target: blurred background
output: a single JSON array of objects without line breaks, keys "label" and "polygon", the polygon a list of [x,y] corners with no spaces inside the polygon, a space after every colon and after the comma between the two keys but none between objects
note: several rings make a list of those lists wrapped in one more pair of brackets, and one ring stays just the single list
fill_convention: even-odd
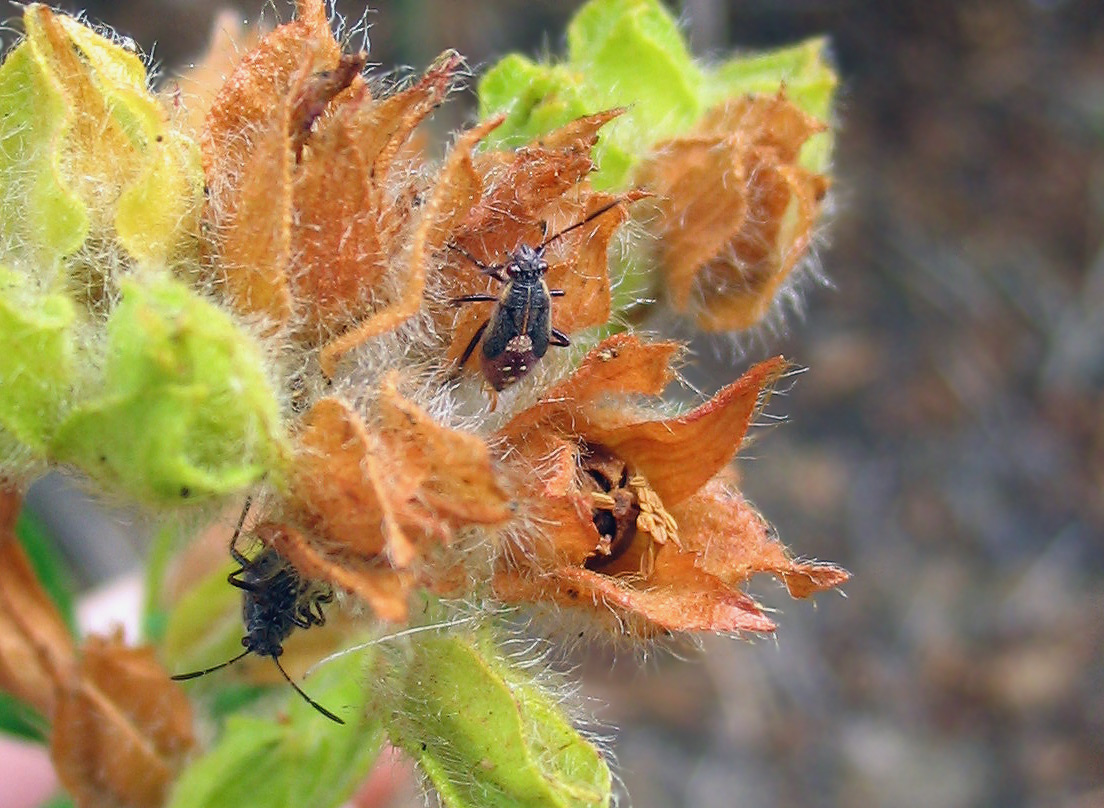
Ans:
[{"label": "blurred background", "polygon": [[[841,596],[795,603],[763,581],[753,591],[780,612],[778,641],[707,640],[704,655],[581,659],[596,714],[617,731],[618,769],[636,808],[800,806],[1047,806],[1104,807],[1104,12],[1098,0],[687,0],[675,5],[700,55],[779,45],[817,34],[829,34],[841,77],[833,217],[818,255],[829,284],[806,287],[802,317],[790,312],[782,329],[749,340],[739,365],[780,351],[809,370],[769,409],[788,423],[760,432],[742,469],[747,493],[797,553],[839,562],[855,574]],[[561,53],[564,25],[579,2],[488,0],[381,0],[369,14],[372,62],[423,67],[443,48],[455,47],[479,67],[512,50]],[[30,503],[52,534],[84,537],[69,556],[72,577],[90,592],[136,564],[143,526],[94,515],[57,480],[36,488]],[[107,0],[78,5],[150,50],[165,71],[185,65],[203,49],[221,0]],[[735,375],[731,346],[701,344],[698,385],[707,393]],[[441,110],[446,127],[470,119],[474,98],[465,93]],[[364,3],[337,4],[352,22],[364,16]],[[262,7],[269,21],[289,16],[281,1]],[[238,3],[243,15],[256,19],[262,0]],[[421,804],[409,787],[391,805]]]}]

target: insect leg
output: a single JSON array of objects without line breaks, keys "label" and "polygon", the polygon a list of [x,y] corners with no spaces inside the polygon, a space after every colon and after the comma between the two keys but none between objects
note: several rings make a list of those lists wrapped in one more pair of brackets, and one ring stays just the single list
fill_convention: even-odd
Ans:
[{"label": "insect leg", "polygon": [[458,252],[476,266],[484,273],[504,283],[508,281],[501,273],[505,265],[503,264],[488,265],[476,258],[463,248],[456,244],[450,242],[447,247]]},{"label": "insect leg", "polygon": [[244,524],[247,515],[252,503],[252,496],[247,496],[230,543],[230,553],[234,560],[244,568],[249,566],[250,562],[237,548],[237,542],[240,537]]},{"label": "insect leg", "polygon": [[451,299],[450,306],[459,306],[467,303],[482,302],[497,302],[499,298],[497,296],[486,294],[473,294]]},{"label": "insect leg", "polygon": [[248,592],[254,593],[258,591],[258,587],[256,584],[241,580],[237,577],[246,570],[243,568],[230,573],[227,578],[228,583],[236,587],[244,590]]},{"label": "insect leg", "polygon": [[490,319],[484,321],[476,331],[466,347],[457,364],[458,371],[462,369],[474,351],[490,322]]},{"label": "insect leg", "polygon": [[568,336],[558,329],[552,328],[551,331],[551,337],[548,343],[561,347],[566,347],[571,344]]}]

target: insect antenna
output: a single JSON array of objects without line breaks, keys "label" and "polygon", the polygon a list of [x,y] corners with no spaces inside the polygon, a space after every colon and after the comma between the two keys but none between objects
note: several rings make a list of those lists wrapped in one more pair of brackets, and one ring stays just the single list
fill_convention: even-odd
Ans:
[{"label": "insect antenna", "polygon": [[245,651],[229,660],[208,668],[184,674],[171,675],[171,680],[182,681],[200,677],[223,668],[238,661],[250,653],[252,649],[246,649]]},{"label": "insect antenna", "polygon": [[328,710],[305,693],[291,678],[284,669],[280,663],[278,657],[274,656],[272,658],[280,672],[288,683],[294,688],[299,695],[315,709],[324,716],[337,723],[344,725],[345,721]]},{"label": "insect antenna", "polygon": [[588,223],[596,218],[621,204],[625,200],[618,198],[595,211],[576,223],[548,237],[539,245],[538,250],[545,248],[552,242],[570,232]]}]

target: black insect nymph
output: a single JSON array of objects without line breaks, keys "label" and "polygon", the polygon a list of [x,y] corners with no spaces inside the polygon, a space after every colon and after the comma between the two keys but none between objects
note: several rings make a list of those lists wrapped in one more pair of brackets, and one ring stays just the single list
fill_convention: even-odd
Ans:
[{"label": "black insect nymph", "polygon": [[230,554],[241,567],[228,575],[228,582],[242,590],[242,611],[246,634],[240,639],[245,651],[229,660],[202,670],[171,676],[175,680],[188,680],[216,671],[252,654],[271,657],[284,678],[308,703],[324,716],[340,724],[345,722],[308,696],[289,676],[279,661],[284,649],[282,643],[295,628],[307,629],[314,625],[322,625],[326,622],[321,606],[334,600],[332,591],[311,581],[303,579],[295,568],[272,548],[264,548],[255,558],[249,559],[238,550],[237,544],[250,503],[248,499],[230,544]]},{"label": "black insect nymph", "polygon": [[554,241],[621,204],[622,200],[618,199],[600,208],[580,221],[543,240],[538,246],[522,244],[513,251],[504,263],[486,265],[456,244],[448,245],[463,255],[485,274],[504,284],[500,295],[476,294],[455,298],[450,303],[454,306],[479,302],[491,302],[495,304],[491,314],[478,328],[459,359],[458,367],[462,368],[478,345],[482,345],[481,358],[484,377],[497,392],[528,374],[552,345],[563,347],[570,345],[568,336],[551,325],[551,298],[564,296],[563,290],[550,289],[544,279],[548,268],[544,255],[545,249]]}]

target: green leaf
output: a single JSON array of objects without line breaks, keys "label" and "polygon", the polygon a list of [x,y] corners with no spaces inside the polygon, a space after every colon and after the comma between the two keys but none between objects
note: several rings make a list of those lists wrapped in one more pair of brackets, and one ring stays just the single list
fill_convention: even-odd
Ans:
[{"label": "green leaf", "polygon": [[36,3],[25,7],[23,20],[27,38],[11,52],[0,69],[0,223],[7,243],[0,245],[0,254],[25,259],[51,282],[58,260],[77,252],[92,231],[114,235],[130,256],[142,263],[160,265],[169,262],[188,243],[187,236],[196,230],[202,199],[202,173],[196,145],[188,138],[172,131],[167,111],[148,89],[146,69],[140,57],[75,20]]},{"label": "green leaf", "polygon": [[74,307],[65,296],[57,294],[38,294],[26,276],[0,266],[0,387],[3,391],[0,401],[0,432],[41,456],[62,417],[62,407],[72,385],[73,365],[72,327],[75,315]]},{"label": "green leaf", "polygon": [[48,725],[45,719],[32,708],[6,692],[0,692],[0,732],[25,740],[37,742],[44,742],[46,738],[46,729]]},{"label": "green leaf", "polygon": [[75,808],[75,804],[71,798],[63,794],[59,794],[46,801],[38,808]]},{"label": "green leaf", "polygon": [[701,95],[702,73],[692,58],[675,20],[659,0],[593,0],[581,8],[567,28],[569,62],[586,75],[591,98],[606,107],[631,105],[634,127],[639,133],[648,132],[650,142],[689,127],[703,110]]},{"label": "green leaf", "polygon": [[74,581],[70,569],[63,559],[56,545],[50,538],[44,526],[35,514],[24,507],[21,511],[16,524],[16,534],[26,552],[38,580],[55,605],[72,634],[76,637],[76,625],[73,593],[74,589]]},{"label": "green leaf", "polygon": [[467,633],[456,635],[425,635],[412,642],[412,655],[397,708],[390,712],[388,729],[392,742],[406,751],[419,762],[448,808],[569,808],[609,805],[611,790],[610,772],[598,750],[575,730],[553,698],[539,688],[523,670],[508,665],[486,634]]},{"label": "green leaf", "polygon": [[288,687],[287,718],[279,721],[231,715],[218,742],[183,772],[168,802],[169,808],[254,808],[298,808],[303,805],[318,808],[340,805],[366,776],[382,745],[383,734],[378,720],[368,714],[365,682],[372,657],[367,652],[338,659],[302,684],[314,698],[348,722],[341,726],[323,717]]},{"label": "green leaf", "polygon": [[536,64],[520,54],[510,54],[503,58],[479,80],[480,117],[485,118],[500,112],[506,113],[506,121],[488,136],[485,145],[495,148],[517,148],[550,131],[590,111],[581,91],[582,76],[568,68]]},{"label": "green leaf", "polygon": [[243,634],[241,607],[241,590],[227,584],[227,575],[234,568],[230,563],[205,577],[182,597],[169,612],[162,642],[162,651],[165,661],[174,672],[185,672],[203,668],[225,661],[242,650],[240,640]]},{"label": "green leaf", "polygon": [[77,250],[86,238],[89,222],[84,204],[61,173],[58,146],[68,122],[69,112],[60,87],[37,58],[32,43],[25,41],[10,52],[0,68],[0,229],[4,240],[2,246],[4,254],[20,253],[34,262],[51,268],[62,257]]},{"label": "green leaf", "polygon": [[[784,85],[787,98],[811,116],[825,122],[830,120],[838,78],[828,59],[826,38],[810,39],[792,46],[757,54],[732,58],[711,71],[707,80],[707,96],[710,107],[726,98],[749,94],[775,94]],[[826,171],[831,158],[832,134],[830,130],[810,138],[802,149],[801,162],[813,171]]]},{"label": "green leaf", "polygon": [[[592,0],[581,7],[567,28],[568,55],[562,63],[536,63],[515,54],[506,56],[486,73],[478,86],[481,118],[504,111],[508,118],[486,141],[491,148],[514,148],[547,133],[579,116],[614,107],[627,107],[625,114],[605,127],[593,155],[600,169],[590,178],[597,190],[622,190],[631,182],[634,165],[658,142],[687,132],[712,105],[748,93],[777,93],[784,81],[788,93],[801,108],[823,121],[828,121],[837,78],[825,57],[826,41],[820,38],[770,52],[732,59],[714,69],[695,62],[674,17],[659,0]],[[822,170],[830,159],[831,139],[827,133],[810,138],[801,155],[808,168]]]},{"label": "green leaf", "polygon": [[539,65],[515,54],[505,57],[487,73],[478,85],[481,117],[505,111],[508,119],[487,140],[488,147],[514,148],[585,114],[615,107],[628,107],[625,114],[605,127],[593,156],[600,169],[590,176],[593,187],[600,189],[624,188],[630,180],[631,170],[647,145],[688,128],[702,112],[702,72],[692,59],[673,18],[657,0],[593,0],[579,11],[568,28],[568,59],[564,65]]},{"label": "green leaf", "polygon": [[141,283],[131,279],[122,281],[122,298],[108,320],[106,366],[102,396],[76,406],[60,426],[51,447],[54,459],[76,465],[96,480],[154,505],[206,499],[236,492],[281,469],[288,450],[281,430],[276,395],[265,374],[261,352],[251,338],[222,311],[175,280],[159,275]]}]

